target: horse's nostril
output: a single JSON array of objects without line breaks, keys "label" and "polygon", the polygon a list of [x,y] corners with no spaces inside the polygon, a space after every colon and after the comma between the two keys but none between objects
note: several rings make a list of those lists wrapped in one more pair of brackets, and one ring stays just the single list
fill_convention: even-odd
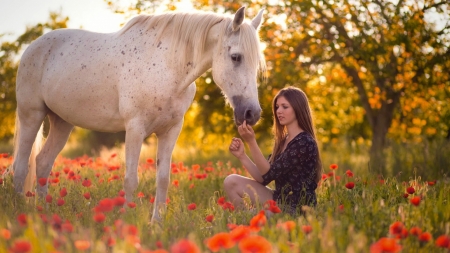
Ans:
[{"label": "horse's nostril", "polygon": [[244,116],[245,120],[251,120],[253,118],[252,111],[250,110],[246,110]]}]

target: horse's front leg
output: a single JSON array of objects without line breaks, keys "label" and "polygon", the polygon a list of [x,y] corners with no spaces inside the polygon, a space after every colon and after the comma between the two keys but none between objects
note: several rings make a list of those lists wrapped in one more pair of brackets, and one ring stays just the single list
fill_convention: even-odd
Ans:
[{"label": "horse's front leg", "polygon": [[157,134],[158,139],[157,162],[156,194],[155,200],[155,204],[151,221],[151,223],[160,222],[161,220],[160,213],[165,210],[168,188],[170,181],[170,175],[171,159],[173,150],[176,142],[180,133],[183,123],[183,119],[175,125],[165,131],[165,132]]},{"label": "horse's front leg", "polygon": [[125,143],[126,169],[124,184],[125,198],[127,203],[133,201],[133,195],[138,186],[138,165],[140,153],[143,141],[146,135],[145,131],[142,124],[136,120],[135,121],[129,122],[126,127]]}]

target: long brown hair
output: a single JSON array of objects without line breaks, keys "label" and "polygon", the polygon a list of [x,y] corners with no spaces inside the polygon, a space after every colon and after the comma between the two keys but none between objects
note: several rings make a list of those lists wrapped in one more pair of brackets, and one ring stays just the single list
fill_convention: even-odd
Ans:
[{"label": "long brown hair", "polygon": [[[277,155],[281,153],[283,147],[286,140],[287,131],[285,126],[281,125],[276,114],[276,104],[279,97],[283,97],[287,100],[294,110],[299,127],[304,131],[308,133],[313,137],[317,145],[317,139],[316,137],[314,124],[312,118],[312,113],[310,108],[308,99],[305,93],[300,89],[296,87],[289,86],[284,88],[280,90],[274,98],[272,103],[273,119],[273,129],[272,129],[275,139],[272,154],[269,160],[269,163],[272,163]],[[317,146],[317,150],[318,156],[316,166],[317,170],[316,180],[317,184],[320,180],[322,175],[322,165],[319,151]]]}]

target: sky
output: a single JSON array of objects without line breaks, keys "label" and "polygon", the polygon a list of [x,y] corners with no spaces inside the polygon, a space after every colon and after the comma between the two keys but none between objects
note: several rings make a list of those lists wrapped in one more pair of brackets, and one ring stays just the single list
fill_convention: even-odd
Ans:
[{"label": "sky", "polygon": [[121,26],[126,20],[122,15],[116,14],[108,8],[107,4],[102,0],[0,0],[0,34],[5,34],[4,39],[9,41],[14,40],[19,36],[24,33],[27,26],[33,26],[39,23],[45,23],[49,18],[50,11],[57,12],[61,12],[63,16],[69,16],[68,24],[69,28],[81,28],[97,32],[113,32],[119,30]]}]

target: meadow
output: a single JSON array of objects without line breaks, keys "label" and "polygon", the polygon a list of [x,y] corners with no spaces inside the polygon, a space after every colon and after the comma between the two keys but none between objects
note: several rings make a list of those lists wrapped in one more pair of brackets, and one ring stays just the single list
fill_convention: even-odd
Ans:
[{"label": "meadow", "polygon": [[[38,184],[49,184],[49,194],[41,201],[31,191],[22,197],[14,192],[11,175],[6,175],[0,182],[0,253],[13,252],[164,252],[180,253],[185,252],[415,252],[450,252],[450,184],[446,174],[438,178],[426,178],[410,174],[407,181],[394,177],[383,177],[367,173],[359,173],[357,168],[337,163],[324,164],[323,176],[318,189],[318,205],[314,208],[304,208],[305,216],[294,217],[281,213],[275,203],[263,203],[251,211],[237,211],[222,192],[223,180],[228,174],[235,173],[247,175],[246,170],[229,161],[213,161],[188,164],[173,162],[171,169],[171,183],[167,200],[167,207],[160,225],[150,224],[155,192],[155,163],[153,158],[145,158],[139,165],[139,185],[133,202],[124,205],[123,191],[124,161],[116,152],[97,157],[82,156],[71,159],[59,156],[56,161],[50,177],[36,180]],[[14,160],[8,153],[0,154],[0,175]]]}]

